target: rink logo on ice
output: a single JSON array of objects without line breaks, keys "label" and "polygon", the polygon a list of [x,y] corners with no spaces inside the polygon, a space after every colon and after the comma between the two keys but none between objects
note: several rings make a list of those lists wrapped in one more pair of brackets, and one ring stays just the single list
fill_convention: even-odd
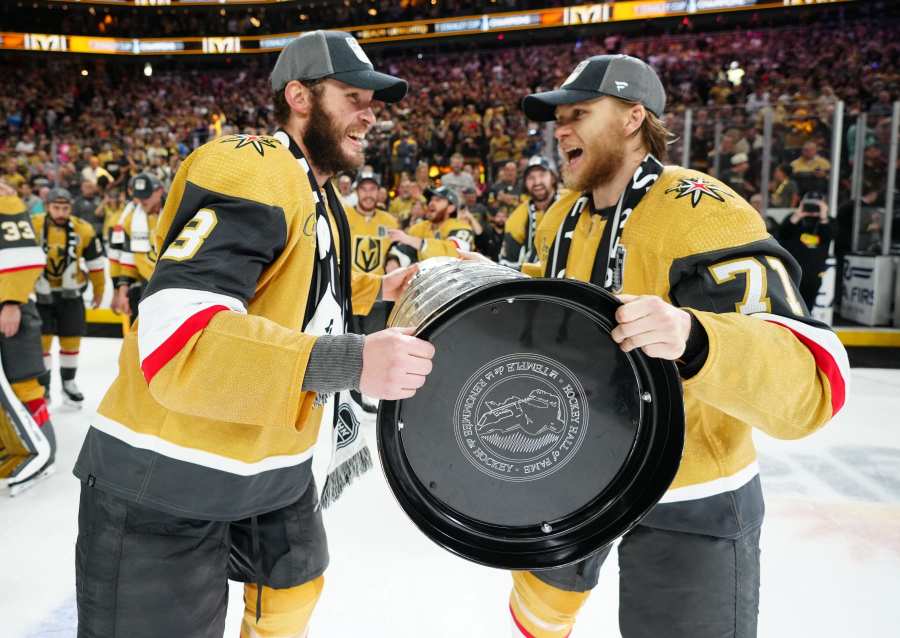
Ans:
[{"label": "rink logo on ice", "polygon": [[470,377],[460,391],[455,406],[453,418],[456,439],[463,456],[478,469],[488,475],[506,481],[517,482],[538,480],[558,471],[575,456],[583,443],[588,426],[587,397],[578,379],[562,364],[544,356],[522,353],[503,356],[487,363]]}]

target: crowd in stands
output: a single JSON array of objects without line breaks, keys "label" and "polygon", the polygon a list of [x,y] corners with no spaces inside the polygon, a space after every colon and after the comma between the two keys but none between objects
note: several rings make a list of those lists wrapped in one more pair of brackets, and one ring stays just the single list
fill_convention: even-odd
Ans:
[{"label": "crowd in stands", "polygon": [[15,31],[134,37],[166,37],[208,35],[249,35],[293,32],[309,29],[373,24],[555,7],[574,4],[569,0],[367,0],[300,0],[262,5],[221,5],[198,7],[159,6],[125,7],[99,5],[95,7],[64,7],[58,1],[36,6],[31,2],[11,1],[0,3],[0,20],[6,29]]},{"label": "crowd in stands", "polygon": [[[524,164],[536,153],[555,161],[551,134],[525,119],[517,104],[524,94],[557,86],[577,61],[596,53],[621,52],[644,58],[659,71],[668,95],[667,124],[680,135],[686,109],[693,111],[689,158],[691,167],[716,174],[749,200],[760,200],[763,117],[770,112],[774,124],[770,207],[795,207],[804,191],[827,191],[834,107],[838,99],[845,101],[842,199],[850,192],[848,163],[855,140],[855,120],[861,111],[870,114],[865,145],[865,191],[876,204],[883,199],[892,102],[900,98],[900,44],[896,39],[896,21],[863,21],[815,28],[725,32],[663,38],[628,39],[611,35],[553,45],[529,46],[518,44],[478,51],[385,57],[375,64],[411,81],[410,95],[400,103],[376,109],[377,122],[367,138],[370,169],[381,177],[384,205],[421,200],[422,192],[442,179],[459,182],[489,214],[512,205],[520,189]],[[82,67],[74,62],[41,59],[0,63],[6,86],[0,97],[0,177],[18,187],[36,212],[43,189],[65,184],[98,206],[113,208],[122,204],[128,178],[146,169],[168,183],[182,159],[195,147],[218,134],[268,132],[274,128],[268,79],[271,60],[254,57],[236,58],[228,68],[179,65],[179,69],[144,76],[135,65],[117,66],[114,60]],[[670,162],[681,162],[683,138],[671,147]]]}]

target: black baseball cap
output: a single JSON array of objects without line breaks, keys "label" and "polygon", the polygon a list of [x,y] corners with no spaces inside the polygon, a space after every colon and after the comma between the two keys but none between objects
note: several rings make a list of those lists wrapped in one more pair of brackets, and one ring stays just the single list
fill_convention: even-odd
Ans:
[{"label": "black baseball cap", "polygon": [[592,100],[601,96],[611,96],[641,104],[656,116],[661,117],[665,107],[666,98],[663,86],[657,74],[647,63],[635,57],[624,55],[597,55],[581,61],[558,89],[529,95],[522,100],[522,108],[528,118],[535,121],[550,121],[554,119],[556,106]]},{"label": "black baseball cap", "polygon": [[317,30],[302,35],[293,40],[283,48],[270,75],[271,88],[279,92],[289,81],[300,80],[334,79],[355,87],[374,91],[374,99],[390,103],[400,101],[407,93],[408,85],[405,80],[376,71],[368,57],[355,38],[346,32]]},{"label": "black baseball cap", "polygon": [[163,187],[161,182],[153,175],[146,173],[140,173],[132,179],[131,184],[133,196],[138,199],[146,199],[150,197],[155,190]]},{"label": "black baseball cap", "polygon": [[446,199],[449,203],[458,208],[459,206],[459,199],[455,190],[448,186],[442,186],[434,189],[428,189],[424,192],[429,200],[434,197],[438,197]]}]

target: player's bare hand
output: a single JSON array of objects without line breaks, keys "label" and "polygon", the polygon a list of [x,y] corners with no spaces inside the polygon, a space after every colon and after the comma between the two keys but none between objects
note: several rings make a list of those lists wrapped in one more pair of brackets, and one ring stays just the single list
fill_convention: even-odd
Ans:
[{"label": "player's bare hand", "polygon": [[611,336],[625,353],[639,347],[647,356],[669,360],[676,360],[684,353],[691,328],[691,314],[666,302],[658,296],[642,295],[618,295],[623,304],[616,311],[617,326],[611,331]]},{"label": "player's bare hand", "polygon": [[484,255],[479,253],[468,251],[458,250],[458,255],[460,259],[467,261],[489,263],[493,264],[494,262],[490,259]]},{"label": "player's bare hand", "polygon": [[388,235],[391,242],[394,242],[409,246],[418,250],[421,245],[421,238],[413,237],[402,230],[398,229],[389,229]]},{"label": "player's bare hand", "polygon": [[387,400],[397,400],[412,397],[418,388],[422,387],[432,369],[432,360],[435,350],[431,343],[413,336],[414,328],[389,328],[365,337],[363,353],[363,367],[360,382],[360,391],[364,394],[375,398]]},{"label": "player's bare hand", "polygon": [[418,264],[413,264],[404,268],[396,268],[384,276],[382,280],[381,296],[384,301],[396,301],[406,290],[409,286],[411,281],[418,271]]},{"label": "player's bare hand", "polygon": [[111,309],[118,314],[130,315],[131,313],[130,304],[128,296],[128,290],[127,286],[122,286],[117,288],[113,297],[111,304]]},{"label": "player's bare hand", "polygon": [[17,194],[16,190],[11,186],[4,181],[0,179],[0,196],[4,197],[9,196],[16,196]]},{"label": "player's bare hand", "polygon": [[4,304],[0,313],[0,332],[5,337],[10,338],[17,334],[20,326],[21,318],[21,309],[19,304],[12,303]]},{"label": "player's bare hand", "polygon": [[91,308],[96,309],[101,305],[102,301],[102,297],[96,296],[94,296],[91,302]]}]

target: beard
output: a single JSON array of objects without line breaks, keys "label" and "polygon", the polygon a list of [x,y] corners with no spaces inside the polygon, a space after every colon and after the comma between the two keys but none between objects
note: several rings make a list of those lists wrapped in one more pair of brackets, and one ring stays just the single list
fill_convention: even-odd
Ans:
[{"label": "beard", "polygon": [[337,124],[322,104],[321,98],[313,93],[309,122],[302,136],[303,143],[310,155],[309,160],[319,171],[333,175],[343,172],[353,172],[361,166],[364,160],[363,156],[349,155],[343,151],[342,142],[346,132],[339,129]]},{"label": "beard", "polygon": [[624,163],[626,154],[626,139],[624,134],[607,130],[606,134],[601,135],[585,144],[583,151],[581,166],[576,173],[569,169],[567,163],[563,163],[562,175],[565,186],[570,189],[579,192],[589,192],[610,183],[619,171]]}]

